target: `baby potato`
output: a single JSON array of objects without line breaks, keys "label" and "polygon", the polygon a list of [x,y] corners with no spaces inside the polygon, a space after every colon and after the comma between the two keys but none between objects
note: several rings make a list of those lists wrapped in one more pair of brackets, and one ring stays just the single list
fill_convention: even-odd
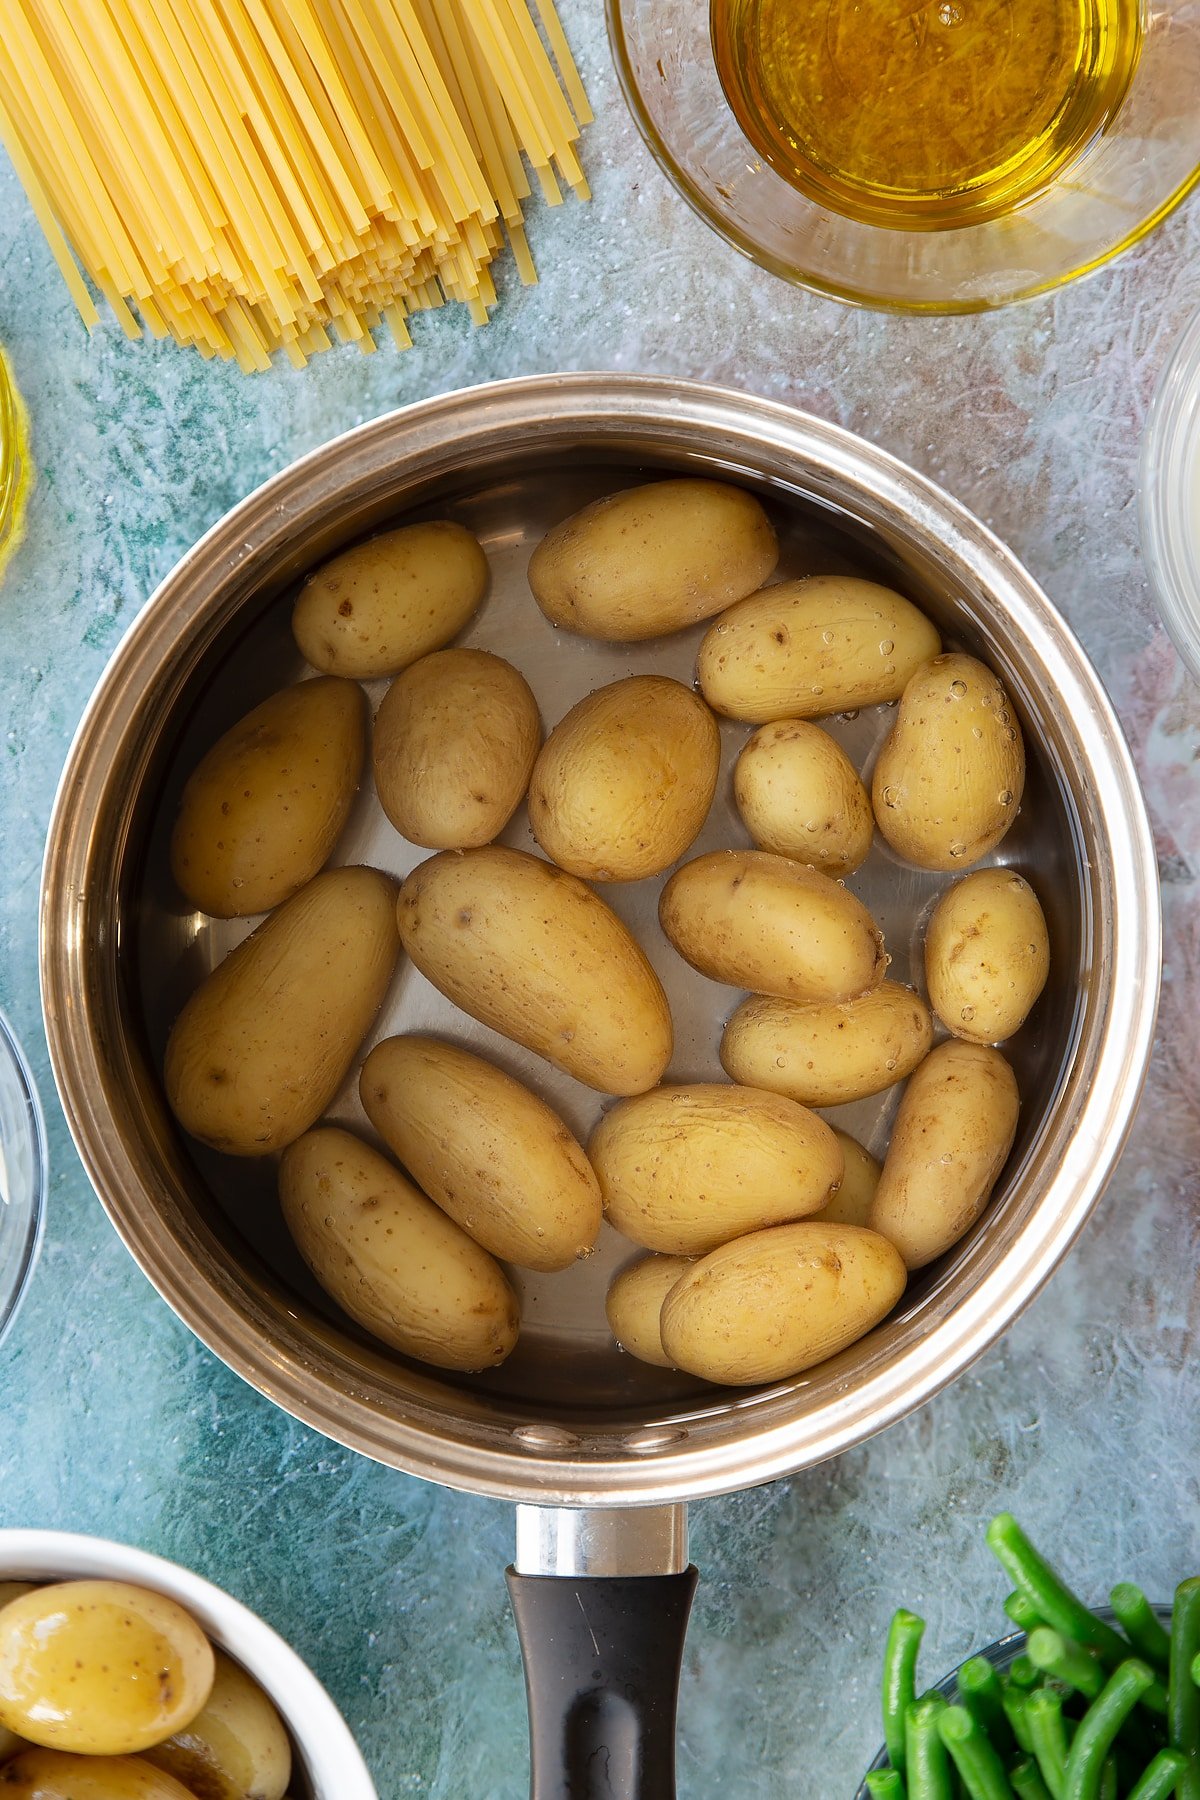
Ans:
[{"label": "baby potato", "polygon": [[292,1754],[287,1732],[274,1706],[257,1682],[221,1651],[217,1649],[215,1678],[209,1702],[193,1721],[163,1743],[146,1751],[144,1761],[169,1775],[201,1800],[283,1800],[291,1774]]},{"label": "baby potato", "polygon": [[408,525],[386,532],[339,554],[310,575],[299,593],[292,616],[293,636],[303,656],[316,670],[361,680],[395,675],[412,663],[449,643],[469,621],[484,597],[489,579],[486,555],[473,535],[457,523],[442,520]]},{"label": "baby potato", "polygon": [[880,1164],[859,1142],[840,1129],[834,1128],[834,1134],[843,1152],[845,1167],[842,1183],[826,1206],[817,1213],[810,1215],[810,1221],[864,1227],[868,1225],[870,1211],[881,1173]]},{"label": "baby potato", "polygon": [[204,756],[184,788],[171,842],[171,871],[189,904],[215,917],[228,918],[265,912],[290,898],[325,865],[344,827],[360,781],[366,748],[366,698],[359,685],[332,676],[301,682],[269,697],[230,729]]},{"label": "baby potato", "polygon": [[685,1271],[693,1266],[695,1259],[683,1256],[651,1255],[629,1264],[618,1273],[610,1285],[606,1300],[606,1314],[610,1328],[619,1346],[639,1360],[660,1367],[672,1367],[662,1344],[660,1325],[662,1307],[666,1297]]},{"label": "baby potato", "polygon": [[889,1313],[905,1289],[905,1266],[894,1248],[875,1232],[852,1226],[805,1221],[757,1231],[717,1248],[687,1271],[671,1290],[662,1308],[661,1332],[664,1351],[676,1367],[720,1385],[754,1385],[782,1380],[808,1369],[856,1341]]},{"label": "baby potato", "polygon": [[956,883],[941,896],[928,925],[925,944],[926,978],[932,1004],[939,1018],[954,1035],[977,1043],[998,1043],[1018,1032],[1044,987],[1049,973],[1049,941],[1044,913],[1030,884],[1011,868],[978,870]]},{"label": "baby potato", "polygon": [[601,1223],[600,1185],[584,1152],[561,1119],[535,1094],[489,1061],[428,1037],[408,1035],[388,1039],[373,1048],[360,1073],[360,1096],[370,1122],[425,1193],[490,1253],[518,1266],[543,1271],[561,1270],[592,1249]]},{"label": "baby potato", "polygon": [[642,485],[598,500],[552,529],[533,553],[527,577],[538,605],[551,623],[584,635],[612,641],[634,641],[674,632],[708,617],[758,588],[774,570],[779,555],[775,533],[760,503],[746,490],[717,481],[681,478]]},{"label": "baby potato", "polygon": [[850,1001],[804,1003],[753,994],[735,1011],[725,1028],[720,1049],[721,1063],[733,1080],[783,1094],[807,1106],[823,1107],[847,1103],[878,1093],[909,1075],[931,1048],[934,1030],[928,1008],[915,990],[886,980],[876,988]]},{"label": "baby potato", "polygon": [[940,637],[929,619],[900,594],[872,582],[843,576],[817,576],[775,584],[729,608],[708,630],[699,649],[697,671],[703,696],[718,713],[756,724],[792,718],[812,718],[897,700],[915,671],[941,651]]},{"label": "baby potato", "polygon": [[875,825],[868,794],[852,763],[837,743],[823,730],[800,719],[773,721],[754,733],[741,751],[734,769],[734,792],[739,812],[757,848],[787,856],[836,878],[855,872],[869,855]]},{"label": "baby potato", "polygon": [[77,1755],[44,1749],[28,1750],[0,1769],[0,1783],[7,1800],[196,1800],[192,1792],[167,1772],[159,1770],[142,1757]]},{"label": "baby potato", "polygon": [[191,1135],[227,1154],[259,1156],[284,1147],[314,1123],[334,1097],[383,1000],[395,968],[400,949],[395,920],[395,882],[373,869],[337,868],[318,875],[221,962],[187,1001],[170,1034],[165,1057],[165,1091],[176,1118]]},{"label": "baby potato", "polygon": [[399,933],[412,962],[444,995],[474,1018],[532,1050],[587,1085],[613,1095],[642,1092],[658,1083],[674,1049],[671,1018],[664,992],[642,950],[616,915],[582,881],[527,853],[491,845],[477,850],[441,853],[418,866],[403,884],[398,904]]},{"label": "baby potato", "polygon": [[529,820],[538,843],[559,866],[582,878],[597,881],[633,881],[660,873],[685,852],[704,825],[715,791],[720,759],[720,734],[715,720],[703,702],[681,682],[646,674],[618,681],[586,697],[556,725],[536,761],[529,792]]},{"label": "baby potato", "polygon": [[919,867],[932,870],[964,869],[977,861],[1002,839],[1017,816],[1025,784],[1025,758],[1021,730],[999,679],[972,656],[941,655],[918,671],[905,688],[895,724],[881,750],[873,773],[872,798],[878,828],[897,854]]},{"label": "baby potato", "polygon": [[214,1655],[205,1633],[182,1607],[163,1595],[118,1580],[75,1580],[38,1589],[10,1602],[0,1614],[0,1725],[40,1746],[86,1756],[127,1756],[145,1749],[189,1723],[207,1702],[214,1680]]},{"label": "baby potato", "polygon": [[380,1340],[407,1355],[438,1367],[474,1372],[501,1364],[515,1346],[520,1325],[517,1299],[496,1261],[377,1152],[345,1130],[325,1126],[306,1134],[286,1150],[279,1168],[279,1192],[285,1223],[314,1276],[349,1316]]},{"label": "baby potato", "polygon": [[522,675],[505,660],[483,650],[451,649],[421,659],[397,676],[380,705],[374,726],[373,755],[375,786],[382,808],[394,826],[409,842],[433,849],[479,847],[498,836],[524,797],[542,738],[537,702]]},{"label": "baby potato", "polygon": [[886,964],[882,936],[863,904],[830,878],[795,861],[763,852],[721,851],[699,857],[681,866],[664,886],[658,913],[664,933],[687,962],[712,979],[758,992],[801,1001],[839,1001],[853,998],[880,984]]},{"label": "baby potato", "polygon": [[958,1241],[980,1217],[1011,1149],[1018,1121],[1019,1097],[1014,1073],[999,1050],[952,1039],[933,1050],[910,1079],[900,1104],[869,1220],[869,1225],[896,1246],[910,1271],[927,1265]]},{"label": "baby potato", "polygon": [[652,1250],[696,1256],[748,1231],[804,1216],[824,1207],[843,1176],[843,1158],[831,1128],[810,1111],[783,1097],[720,1083],[665,1087],[619,1103],[602,1118],[591,1137],[588,1151],[599,1181],[608,1221],[631,1240]]}]

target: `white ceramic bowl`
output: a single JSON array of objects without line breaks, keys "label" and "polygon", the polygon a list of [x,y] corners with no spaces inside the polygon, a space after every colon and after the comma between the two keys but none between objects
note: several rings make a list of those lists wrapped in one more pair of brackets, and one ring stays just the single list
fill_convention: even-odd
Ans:
[{"label": "white ceramic bowl", "polygon": [[291,1733],[297,1760],[294,1783],[303,1772],[313,1800],[378,1800],[377,1791],[347,1725],[323,1687],[294,1651],[266,1624],[242,1604],[201,1577],[155,1555],[98,1538],[38,1529],[0,1530],[0,1579],[40,1582],[98,1578],[122,1580],[161,1592],[185,1607],[218,1646],[236,1660],[268,1693]]}]

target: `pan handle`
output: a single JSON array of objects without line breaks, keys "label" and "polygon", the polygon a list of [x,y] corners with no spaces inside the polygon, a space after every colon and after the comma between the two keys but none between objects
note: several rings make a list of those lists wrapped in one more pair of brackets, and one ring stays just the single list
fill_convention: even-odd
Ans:
[{"label": "pan handle", "polygon": [[675,1718],[683,1643],[698,1573],[688,1563],[686,1507],[585,1510],[518,1506],[516,1563],[506,1574],[523,1656],[530,1717],[531,1800],[675,1800]]}]

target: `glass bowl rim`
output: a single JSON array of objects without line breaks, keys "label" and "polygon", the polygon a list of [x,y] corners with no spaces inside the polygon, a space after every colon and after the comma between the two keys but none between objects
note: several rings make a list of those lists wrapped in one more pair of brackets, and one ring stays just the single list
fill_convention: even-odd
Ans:
[{"label": "glass bowl rim", "polygon": [[1200,679],[1200,529],[1192,546],[1183,541],[1180,515],[1188,500],[1181,488],[1191,458],[1180,454],[1194,441],[1196,470],[1200,476],[1200,314],[1198,310],[1187,321],[1173,344],[1156,384],[1145,424],[1138,473],[1138,504],[1140,536],[1152,593],[1162,623],[1189,671]]},{"label": "glass bowl rim", "polygon": [[12,1324],[27,1292],[42,1244],[49,1176],[48,1142],[44,1115],[38,1091],[29,1062],[6,1015],[0,1009],[0,1079],[11,1073],[18,1096],[24,1102],[27,1140],[31,1155],[32,1181],[23,1244],[17,1256],[11,1277],[0,1281],[0,1343]]},{"label": "glass bowl rim", "polygon": [[[642,140],[676,193],[713,231],[743,257],[791,285],[850,306],[902,316],[962,316],[992,311],[1053,292],[1102,268],[1148,236],[1200,185],[1200,159],[1186,178],[1151,212],[1131,226],[1118,240],[1066,272],[1018,286],[1001,297],[977,294],[961,300],[908,300],[880,295],[797,268],[769,252],[710,206],[653,124],[628,52],[624,13],[633,0],[604,0],[609,45],[621,92]],[[902,243],[908,234],[897,230],[892,234]]]}]

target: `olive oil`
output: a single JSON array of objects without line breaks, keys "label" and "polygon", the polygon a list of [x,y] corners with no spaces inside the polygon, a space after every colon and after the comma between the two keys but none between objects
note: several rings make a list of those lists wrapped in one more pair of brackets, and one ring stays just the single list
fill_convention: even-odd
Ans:
[{"label": "olive oil", "polygon": [[1000,216],[1045,187],[1118,111],[1140,50],[1140,0],[711,0],[712,39],[718,74],[738,122],[761,155],[797,189],[826,207],[872,225],[925,229],[958,227]]}]

